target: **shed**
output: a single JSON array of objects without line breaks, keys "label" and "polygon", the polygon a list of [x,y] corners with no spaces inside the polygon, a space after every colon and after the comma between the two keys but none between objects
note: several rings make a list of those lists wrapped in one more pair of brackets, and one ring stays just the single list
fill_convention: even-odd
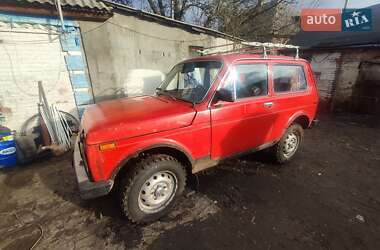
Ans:
[{"label": "shed", "polygon": [[93,103],[93,97],[85,57],[81,40],[79,25],[74,20],[84,20],[103,21],[111,15],[110,8],[100,2],[93,0],[76,1],[72,0],[61,0],[64,17],[64,34],[60,22],[54,0],[2,0],[0,4],[0,47],[1,66],[0,77],[0,117],[2,124],[18,131],[23,131],[31,117],[37,113],[38,93],[37,81],[42,81],[49,100],[57,104],[59,109],[72,114],[77,117],[79,112],[88,104]]},{"label": "shed", "polygon": [[197,54],[200,48],[230,43],[240,39],[218,31],[175,20],[107,1],[95,0],[60,0],[63,17],[63,26],[55,0],[0,0],[0,55],[1,59],[0,76],[0,124],[17,131],[19,135],[28,135],[28,151],[36,151],[39,132],[35,130],[38,123],[38,82],[42,81],[49,102],[55,104],[61,111],[79,118],[87,106],[102,100],[144,94],[152,94],[167,72],[179,61]]},{"label": "shed", "polygon": [[93,0],[76,1],[72,0],[61,0],[64,19],[64,31],[59,18],[54,0],[1,0],[0,6],[0,124],[17,131],[19,145],[22,150],[18,152],[25,156],[33,155],[38,147],[40,137],[38,129],[39,120],[37,115],[39,98],[38,91],[38,81],[42,82],[49,102],[54,104],[68,116],[72,115],[77,118],[86,106],[93,103],[93,95],[80,33],[80,29],[77,20],[103,21],[112,14],[111,8],[100,2]]},{"label": "shed", "polygon": [[301,46],[302,56],[310,60],[316,77],[322,104],[326,109],[333,110],[339,110],[357,112],[369,114],[380,114],[380,84],[376,77],[380,72],[380,68],[377,63],[380,58],[380,3],[369,7],[372,11],[372,31],[340,32],[307,32],[303,31],[299,33],[292,39],[291,43]]},{"label": "shed", "polygon": [[152,94],[163,78],[176,63],[192,56],[199,55],[197,51],[205,47],[228,44],[234,41],[241,41],[242,39],[211,29],[187,23],[108,1],[102,1],[113,9],[113,16],[101,23],[90,21],[79,21],[90,74],[96,101],[111,99],[119,97],[146,94]]}]

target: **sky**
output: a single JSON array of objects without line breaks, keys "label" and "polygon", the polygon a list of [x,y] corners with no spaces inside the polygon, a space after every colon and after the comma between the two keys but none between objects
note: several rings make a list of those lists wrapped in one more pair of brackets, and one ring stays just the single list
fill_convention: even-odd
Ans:
[{"label": "sky", "polygon": [[[301,9],[304,8],[343,8],[345,3],[345,0],[300,0],[299,3]],[[380,0],[348,0],[348,3],[347,8],[364,8],[371,5],[380,4]]]}]

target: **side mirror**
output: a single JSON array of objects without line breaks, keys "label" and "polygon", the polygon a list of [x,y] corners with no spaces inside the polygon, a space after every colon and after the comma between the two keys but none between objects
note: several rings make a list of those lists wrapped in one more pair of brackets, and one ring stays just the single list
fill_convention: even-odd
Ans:
[{"label": "side mirror", "polygon": [[220,88],[222,89],[217,90],[216,95],[215,95],[217,100],[229,102],[234,102],[235,100],[234,96],[232,91],[225,88]]}]

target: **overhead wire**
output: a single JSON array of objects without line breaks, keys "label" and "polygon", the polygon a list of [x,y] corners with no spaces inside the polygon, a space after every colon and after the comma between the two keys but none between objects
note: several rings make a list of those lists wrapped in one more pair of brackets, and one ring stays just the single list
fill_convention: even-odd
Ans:
[{"label": "overhead wire", "polygon": [[[19,45],[23,45],[23,43],[16,44],[14,40],[11,31],[9,31],[9,36],[13,42],[9,43],[2,43],[4,50],[3,50],[7,56],[9,60],[11,71],[11,75],[14,83],[21,93],[26,94],[24,95],[35,97],[39,95],[37,94],[32,94],[26,91],[23,90],[25,89],[21,87],[16,76],[15,75],[15,66],[13,62],[12,57],[8,50],[7,51],[6,45],[10,45],[14,46]],[[59,51],[59,63],[57,76],[57,80],[56,80],[54,85],[50,88],[50,90],[54,90],[58,84],[61,76],[62,60],[63,60],[62,55],[63,53],[61,49]],[[18,51],[15,46],[14,48],[14,52],[15,54],[18,59],[19,55]],[[53,42],[48,41],[52,44]],[[54,43],[57,43],[54,41],[53,39]],[[43,43],[39,43],[37,44],[41,44]],[[40,72],[44,72],[46,71],[42,71]],[[49,90],[46,92],[50,92]]]},{"label": "overhead wire", "polygon": [[319,6],[319,0],[313,0],[312,2],[311,0],[311,4],[310,2],[309,8],[317,8],[315,7]]},{"label": "overhead wire", "polygon": [[328,53],[326,56],[319,60],[316,60],[313,56],[312,61],[317,63],[321,63],[330,57],[333,53]]},{"label": "overhead wire", "polygon": [[109,23],[113,25],[123,29],[128,30],[137,34],[147,37],[164,41],[181,42],[193,42],[209,40],[211,39],[210,37],[208,38],[201,39],[187,40],[169,39],[164,38],[156,36],[151,35],[146,33],[140,32],[122,25],[114,23],[110,21]]},{"label": "overhead wire", "polygon": [[315,0],[314,3],[313,8],[315,8],[319,6],[320,2],[319,0]]},{"label": "overhead wire", "polygon": [[2,40],[2,44],[15,45],[33,44],[46,44],[57,43],[58,37],[50,40],[43,39],[45,40],[27,40],[22,41],[20,40],[8,42],[7,40]]},{"label": "overhead wire", "polygon": [[210,40],[212,38],[209,38],[189,40],[169,39],[160,37],[158,36],[151,35],[147,33],[141,32],[123,25],[118,24],[113,22],[108,19],[108,20],[97,26],[86,31],[84,31],[83,30],[82,35],[86,35],[86,34],[94,31],[102,27],[107,24],[110,24],[120,28],[143,36],[148,37],[155,39],[164,41],[179,42],[194,42]]}]

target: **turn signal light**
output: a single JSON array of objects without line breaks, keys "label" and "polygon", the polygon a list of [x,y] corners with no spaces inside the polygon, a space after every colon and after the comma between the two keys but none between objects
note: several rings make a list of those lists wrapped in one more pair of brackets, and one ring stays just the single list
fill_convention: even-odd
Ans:
[{"label": "turn signal light", "polygon": [[116,143],[114,142],[110,142],[112,143],[106,143],[102,144],[101,143],[99,147],[100,151],[112,150],[116,148]]}]

